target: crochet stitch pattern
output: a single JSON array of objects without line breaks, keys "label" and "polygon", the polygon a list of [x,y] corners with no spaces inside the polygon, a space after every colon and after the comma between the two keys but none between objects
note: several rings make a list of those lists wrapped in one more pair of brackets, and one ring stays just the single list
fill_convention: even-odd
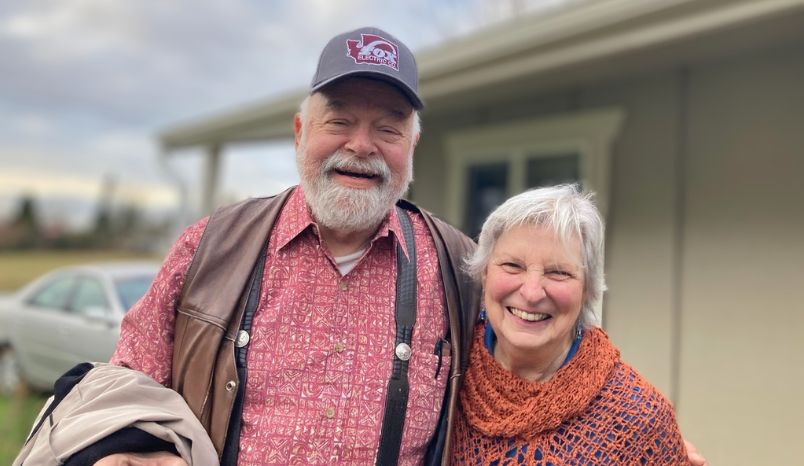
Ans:
[{"label": "crochet stitch pattern", "polygon": [[603,330],[595,328],[586,331],[576,355],[547,382],[533,382],[523,379],[501,367],[483,345],[483,323],[476,328],[469,366],[460,396],[461,410],[456,426],[452,465],[523,465],[542,466],[575,465],[688,465],[688,459],[671,404],[630,366],[620,360],[619,351],[611,344]]}]

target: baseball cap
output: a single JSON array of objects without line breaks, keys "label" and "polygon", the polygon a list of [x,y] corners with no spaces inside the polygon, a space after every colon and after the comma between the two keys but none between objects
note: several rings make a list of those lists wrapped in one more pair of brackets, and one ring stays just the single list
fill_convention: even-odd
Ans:
[{"label": "baseball cap", "polygon": [[383,30],[371,27],[365,27],[338,35],[329,41],[321,53],[317,69],[312,82],[311,92],[314,92],[339,79],[350,76],[363,76],[383,80],[397,87],[408,98],[415,109],[423,109],[423,103],[417,93],[418,85],[418,76],[417,67],[413,54],[402,42]]}]

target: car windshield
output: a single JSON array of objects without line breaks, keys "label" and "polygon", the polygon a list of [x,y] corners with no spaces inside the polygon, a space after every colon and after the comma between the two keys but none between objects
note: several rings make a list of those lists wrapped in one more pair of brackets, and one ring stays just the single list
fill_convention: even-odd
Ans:
[{"label": "car windshield", "polygon": [[115,281],[115,285],[122,304],[126,311],[131,308],[132,305],[144,295],[154,278],[151,274],[147,276],[143,276],[131,277],[123,279],[119,279]]}]

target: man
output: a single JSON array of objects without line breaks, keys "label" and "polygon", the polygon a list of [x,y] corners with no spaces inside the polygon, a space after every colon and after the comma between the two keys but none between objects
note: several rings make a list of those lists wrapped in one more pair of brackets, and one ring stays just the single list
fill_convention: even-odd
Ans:
[{"label": "man", "polygon": [[[461,270],[462,259],[474,246],[466,236],[408,203],[395,208],[412,179],[412,157],[419,138],[417,72],[412,53],[392,35],[375,28],[363,28],[334,37],[322,51],[311,92],[293,121],[300,187],[277,198],[250,201],[223,210],[187,229],[171,250],[150,291],[127,313],[112,363],[137,369],[179,392],[208,431],[224,464],[417,464],[449,458],[449,433],[480,294]],[[415,322],[400,334],[400,288],[397,279],[415,259]],[[169,454],[151,456],[113,455],[97,464],[173,464]],[[407,394],[399,411],[398,387],[388,379],[407,371]],[[406,235],[407,218],[413,235]]]},{"label": "man", "polygon": [[[470,240],[456,230],[409,205],[402,212],[394,208],[412,180],[412,157],[419,138],[417,72],[413,54],[388,32],[365,27],[333,38],[322,53],[311,91],[294,120],[295,142],[301,186],[288,195],[268,235],[265,261],[259,299],[248,336],[246,373],[239,433],[213,421],[209,432],[225,459],[232,450],[232,438],[239,434],[239,448],[233,448],[239,464],[372,464],[378,459],[387,401],[387,387],[397,349],[394,312],[398,254],[408,255],[416,248],[416,315],[407,370],[409,395],[397,458],[400,464],[420,464],[440,421],[451,372],[453,385],[446,406],[454,409],[461,365],[458,351],[477,313],[478,294],[460,270],[462,256],[474,247]],[[186,230],[170,252],[150,291],[127,313],[112,362],[137,369],[190,398],[197,381],[176,381],[176,351],[184,340],[182,304],[188,292],[185,280],[208,222],[204,220]],[[410,218],[413,244],[403,234],[400,214]],[[216,439],[216,431],[227,430],[224,441]],[[214,356],[198,367],[213,365]],[[239,382],[231,379],[232,392]],[[196,344],[188,352],[199,351]]]}]

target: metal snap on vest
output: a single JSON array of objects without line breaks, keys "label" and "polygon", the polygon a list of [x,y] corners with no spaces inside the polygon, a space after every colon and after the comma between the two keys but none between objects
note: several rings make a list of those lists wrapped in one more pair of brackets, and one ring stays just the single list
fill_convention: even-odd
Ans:
[{"label": "metal snap on vest", "polygon": [[410,346],[404,342],[398,344],[395,349],[395,353],[398,358],[403,361],[407,361],[410,359],[412,350]]},{"label": "metal snap on vest", "polygon": [[226,390],[230,392],[234,390],[236,386],[236,382],[234,381],[228,381],[225,386]]},{"label": "metal snap on vest", "polygon": [[237,337],[235,343],[236,347],[241,348],[245,346],[249,343],[250,339],[250,336],[248,332],[244,330],[240,330],[237,335]]}]

